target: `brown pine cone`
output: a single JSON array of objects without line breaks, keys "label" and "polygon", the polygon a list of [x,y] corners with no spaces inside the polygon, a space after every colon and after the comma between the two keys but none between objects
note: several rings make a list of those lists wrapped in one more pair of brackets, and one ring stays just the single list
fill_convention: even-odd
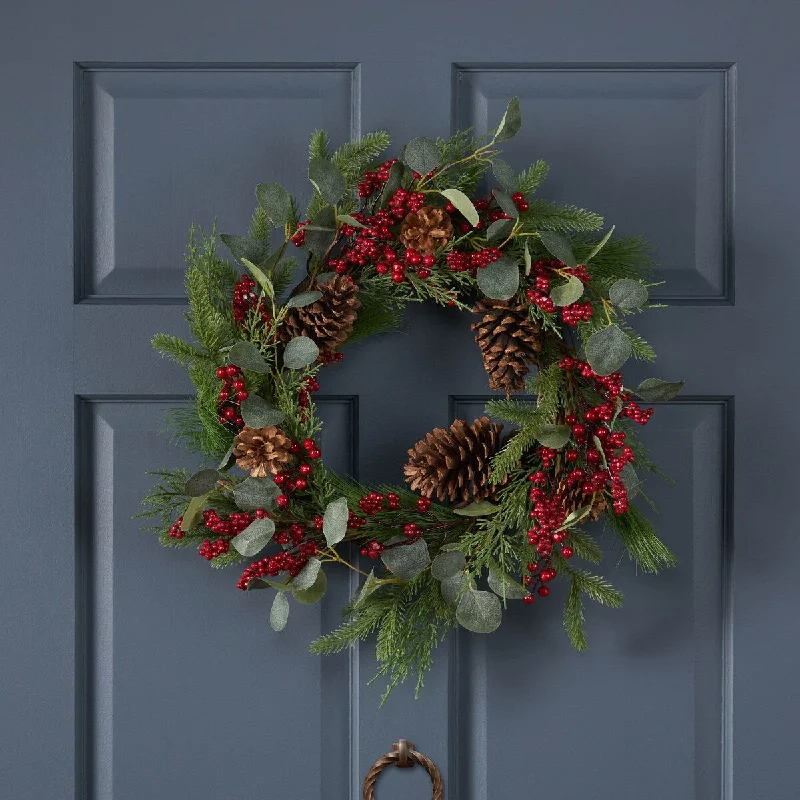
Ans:
[{"label": "brown pine cone", "polygon": [[269,474],[275,475],[293,458],[289,448],[292,443],[290,438],[280,429],[275,426],[270,426],[263,428],[256,428],[244,427],[234,439],[233,454],[239,467],[245,470],[249,470],[252,477],[264,478]]},{"label": "brown pine cone", "polygon": [[490,422],[489,418],[484,416],[469,426],[464,420],[456,420],[447,428],[436,428],[409,450],[409,461],[404,467],[405,478],[412,490],[419,491],[423,496],[453,503],[462,506],[481,499],[493,499],[497,491],[506,481],[501,484],[489,483],[491,457],[498,453],[504,443],[501,438],[502,424]]},{"label": "brown pine cone", "polygon": [[453,237],[454,230],[450,217],[444,209],[431,206],[423,206],[416,212],[410,212],[403,220],[400,231],[400,241],[404,246],[424,255],[430,255],[443,246]]},{"label": "brown pine cone", "polygon": [[607,508],[607,500],[603,490],[590,495],[583,494],[581,483],[570,486],[564,478],[558,486],[558,493],[561,497],[567,515],[581,508],[592,507],[587,517],[592,521],[596,521]]},{"label": "brown pine cone", "polygon": [[337,275],[321,285],[311,284],[307,287],[302,287],[304,291],[318,289],[323,296],[313,303],[300,308],[290,309],[279,329],[279,335],[282,341],[286,342],[298,336],[306,336],[314,340],[322,352],[330,354],[346,341],[352,332],[360,305],[358,285],[347,276]]},{"label": "brown pine cone", "polygon": [[529,317],[527,307],[520,303],[483,298],[478,301],[472,311],[480,316],[480,320],[471,325],[482,353],[484,366],[489,376],[490,388],[508,393],[521,391],[524,387],[524,378],[530,371],[529,364],[535,363],[542,346],[540,339],[541,326]]}]

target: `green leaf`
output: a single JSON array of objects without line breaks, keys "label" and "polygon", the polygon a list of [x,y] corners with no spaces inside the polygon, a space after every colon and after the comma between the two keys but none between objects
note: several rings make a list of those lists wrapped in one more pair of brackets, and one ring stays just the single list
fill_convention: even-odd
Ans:
[{"label": "green leaf", "polygon": [[243,369],[248,370],[262,374],[267,374],[271,369],[261,354],[260,350],[253,344],[247,341],[239,341],[232,346],[229,353],[229,361]]},{"label": "green leaf", "polygon": [[571,427],[567,425],[553,424],[548,423],[541,426],[537,431],[535,435],[537,440],[544,446],[553,449],[560,449],[569,441],[571,434]]},{"label": "green leaf", "polygon": [[228,248],[235,259],[241,261],[248,260],[254,262],[261,262],[266,256],[267,252],[267,248],[264,242],[253,237],[225,234],[221,234],[220,239]]},{"label": "green leaf", "polygon": [[492,592],[470,589],[461,595],[457,605],[456,616],[457,622],[466,629],[475,633],[490,633],[494,631],[500,626],[502,619],[502,608],[498,597]]},{"label": "green leaf", "polygon": [[375,576],[373,568],[366,578],[353,605],[353,609],[357,610],[369,596],[379,589],[383,585]]},{"label": "green leaf", "polygon": [[270,426],[280,425],[285,420],[285,414],[258,395],[251,395],[241,403],[240,410],[242,418],[246,426],[252,428],[262,428]]},{"label": "green leaf", "polygon": [[311,339],[304,336],[294,338],[287,343],[284,351],[283,362],[285,367],[294,370],[301,370],[315,362],[319,355],[319,349],[316,343]]},{"label": "green leaf", "polygon": [[226,453],[221,460],[217,470],[226,470],[232,466],[235,462],[235,458],[233,455],[233,443],[231,445]]},{"label": "green leaf", "polygon": [[261,183],[256,186],[256,194],[259,205],[264,209],[272,223],[277,227],[282,227],[292,218],[292,199],[286,190],[277,183]]},{"label": "green leaf", "polygon": [[409,142],[406,146],[404,151],[403,158],[404,162],[414,171],[424,176],[439,166],[441,157],[439,148],[435,141],[427,137],[417,137]]},{"label": "green leaf", "polygon": [[518,183],[516,174],[512,167],[505,161],[496,157],[492,162],[492,170],[495,177],[502,188],[508,192],[515,192]]},{"label": "green leaf", "polygon": [[513,219],[515,219],[519,216],[519,212],[511,197],[505,192],[501,190],[494,190],[493,195],[500,209]]},{"label": "green leaf", "polygon": [[396,191],[401,187],[404,171],[404,165],[399,160],[391,166],[388,179],[382,191],[379,201],[379,207],[384,207],[389,201]]},{"label": "green leaf", "polygon": [[292,588],[299,590],[304,590],[308,589],[316,582],[317,576],[323,563],[316,557],[310,557],[303,568],[292,581]]},{"label": "green leaf", "polygon": [[493,138],[493,142],[504,141],[512,138],[517,134],[521,127],[521,114],[519,101],[517,97],[512,97],[508,104],[507,108],[497,128]]},{"label": "green leaf", "polygon": [[336,216],[338,221],[351,227],[363,229],[367,227],[363,223],[356,219],[352,216],[347,214],[340,214]]},{"label": "green leaf", "polygon": [[491,223],[487,229],[487,242],[492,245],[503,241],[512,231],[514,224],[514,219],[498,219]]},{"label": "green leaf", "polygon": [[283,630],[287,624],[290,609],[288,599],[284,593],[278,592],[274,597],[269,616],[270,625],[274,631],[279,632]]},{"label": "green leaf", "polygon": [[589,364],[596,373],[601,376],[606,376],[618,370],[630,356],[632,351],[630,340],[616,324],[612,324],[593,333],[587,341],[585,346],[586,356]]},{"label": "green leaf", "polygon": [[315,302],[322,297],[322,292],[316,290],[311,291],[302,292],[289,298],[284,305],[289,308],[302,308]]},{"label": "green leaf", "polygon": [[555,258],[561,261],[568,267],[573,268],[577,266],[577,262],[568,240],[560,234],[553,231],[544,230],[538,232],[543,245]]},{"label": "green leaf", "polygon": [[433,561],[431,567],[431,573],[433,577],[441,581],[445,580],[454,576],[463,571],[466,566],[466,560],[462,552],[458,551],[440,552]]},{"label": "green leaf", "polygon": [[648,402],[664,402],[676,397],[685,384],[685,381],[671,382],[666,382],[657,378],[648,378],[641,382],[634,391],[639,397]]},{"label": "green leaf", "polygon": [[260,478],[256,477],[248,477],[234,487],[233,491],[235,504],[241,511],[254,511],[258,509],[270,510],[281,490],[274,482],[271,477]]},{"label": "green leaf", "polygon": [[523,258],[524,256],[525,275],[529,276],[531,271],[532,265],[532,261],[530,253],[529,246],[527,241],[525,241],[524,245]]},{"label": "green leaf", "polygon": [[491,569],[488,574],[487,581],[491,590],[504,599],[521,599],[527,596],[529,593],[520,583],[507,574],[500,574]]},{"label": "green leaf", "polygon": [[274,288],[272,282],[263,270],[250,260],[246,258],[242,258],[241,261],[247,268],[268,297],[273,298],[274,296]]},{"label": "green leaf", "polygon": [[256,555],[270,542],[275,530],[275,524],[271,519],[265,518],[254,520],[251,524],[231,540],[234,547],[240,554],[246,557],[251,557]]},{"label": "green leaf", "polygon": [[464,507],[452,509],[453,513],[461,516],[470,517],[479,517],[492,515],[496,513],[500,510],[500,506],[496,505],[484,500],[480,501],[476,501]]},{"label": "green leaf", "polygon": [[479,217],[478,213],[469,197],[461,191],[454,188],[439,191],[441,194],[448,199],[473,227],[477,225],[479,221]]},{"label": "green leaf", "polygon": [[343,540],[346,534],[349,515],[346,497],[341,497],[328,504],[324,512],[323,519],[323,532],[327,545],[331,547]]},{"label": "green leaf", "polygon": [[323,570],[319,570],[315,581],[313,585],[307,589],[302,590],[293,588],[292,593],[295,599],[302,604],[310,605],[315,603],[322,599],[327,589],[327,578]]},{"label": "green leaf", "polygon": [[577,301],[583,296],[584,290],[584,286],[580,279],[573,275],[570,275],[566,283],[553,287],[550,293],[550,297],[557,306],[567,306]]},{"label": "green leaf", "polygon": [[190,477],[185,484],[184,493],[189,496],[194,497],[199,497],[207,494],[216,488],[219,477],[218,471],[214,469],[203,469]]},{"label": "green leaf", "polygon": [[478,286],[486,296],[493,299],[506,300],[515,295],[519,287],[520,279],[520,273],[518,265],[505,255],[491,263],[486,267],[477,271],[476,279]]},{"label": "green leaf", "polygon": [[339,201],[346,190],[347,186],[346,178],[336,166],[330,160],[316,156],[309,161],[308,172],[309,179],[327,204],[334,205]]},{"label": "green leaf", "polygon": [[331,280],[336,277],[337,273],[334,271],[327,271],[321,273],[317,275],[315,281],[317,285],[322,285],[326,284]]},{"label": "green leaf", "polygon": [[325,206],[314,217],[311,224],[303,227],[305,234],[304,247],[315,256],[322,257],[330,248],[336,239],[336,221],[335,212],[332,206]]},{"label": "green leaf", "polygon": [[591,505],[579,508],[578,508],[569,513],[562,523],[561,528],[565,529],[575,525],[587,517],[592,510],[592,506]]},{"label": "green leaf", "polygon": [[202,514],[208,497],[205,493],[204,495],[192,498],[183,514],[183,520],[181,526],[181,531],[187,532],[199,524],[202,519]]},{"label": "green leaf", "polygon": [[270,588],[274,589],[279,592],[286,592],[290,590],[292,584],[263,578],[253,578],[248,581],[247,590],[264,590]]},{"label": "green leaf", "polygon": [[466,573],[460,572],[452,576],[441,581],[440,585],[442,597],[448,605],[456,606],[460,597],[467,587],[472,585]]},{"label": "green leaf", "polygon": [[395,576],[404,581],[411,580],[423,571],[431,562],[425,539],[420,538],[407,544],[401,542],[396,546],[388,548],[384,551],[381,557],[384,563]]},{"label": "green leaf", "polygon": [[628,498],[631,499],[638,494],[642,484],[634,468],[630,463],[626,463],[623,468],[620,477],[627,491]]},{"label": "green leaf", "polygon": [[612,284],[609,290],[609,297],[612,303],[622,309],[627,310],[633,310],[641,307],[648,300],[648,291],[646,286],[639,281],[625,278],[616,281]]},{"label": "green leaf", "polygon": [[583,264],[587,264],[593,258],[603,249],[610,239],[616,226],[612,226],[608,232],[603,237],[591,250],[583,260]]},{"label": "green leaf", "polygon": [[588,646],[585,634],[585,620],[579,579],[573,574],[564,608],[564,626],[574,648],[579,651],[586,650]]}]

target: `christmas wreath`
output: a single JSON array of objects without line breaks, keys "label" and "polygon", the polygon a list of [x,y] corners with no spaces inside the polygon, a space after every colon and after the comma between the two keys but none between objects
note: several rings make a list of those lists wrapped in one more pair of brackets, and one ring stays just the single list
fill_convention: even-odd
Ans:
[{"label": "christmas wreath", "polygon": [[[582,597],[617,607],[623,598],[606,579],[576,565],[576,559],[597,564],[603,556],[590,524],[600,520],[641,569],[652,573],[676,561],[632,498],[646,499],[636,470],[656,470],[634,434],[654,413],[636,403],[670,400],[683,385],[650,378],[629,390],[619,370],[629,357],[653,361],[654,351],[629,325],[628,317],[647,308],[652,274],[647,247],[640,239],[601,235],[602,217],[578,207],[553,204],[534,195],[549,169],[541,160],[519,173],[498,157],[498,144],[516,134],[521,124],[519,102],[513,98],[497,128],[482,138],[463,131],[444,141],[421,137],[408,142],[397,159],[379,160],[391,141],[385,132],[372,133],[331,153],[327,133],[313,133],[307,174],[314,190],[304,222],[292,197],[277,183],[260,183],[249,236],[219,235],[233,259],[219,257],[216,234],[191,236],[185,285],[190,307],[185,317],[197,343],[156,335],[153,346],[185,366],[197,390],[196,405],[173,413],[177,436],[216,465],[191,475],[185,470],[158,471],[159,483],[143,502],[164,546],[193,546],[213,567],[239,566],[237,588],[271,592],[270,625],[279,631],[287,624],[291,599],[314,604],[326,594],[326,567],[341,565],[365,576],[338,629],[311,643],[313,653],[334,653],[376,633],[378,660],[391,688],[416,672],[418,689],[438,643],[455,624],[480,634],[496,630],[506,604],[546,599],[555,580],[568,582],[563,622],[575,648],[585,649]],[[399,327],[402,309],[411,302],[430,302],[467,311],[492,389],[502,393],[488,403],[484,417],[432,430],[409,450],[404,472],[407,488],[363,485],[324,466],[318,436],[321,426],[313,400],[322,368],[341,360],[343,345]],[[496,187],[487,196],[471,199],[489,169]],[[297,270],[297,252],[305,265],[302,280],[289,291]],[[284,235],[276,250],[271,245],[276,227]]]}]

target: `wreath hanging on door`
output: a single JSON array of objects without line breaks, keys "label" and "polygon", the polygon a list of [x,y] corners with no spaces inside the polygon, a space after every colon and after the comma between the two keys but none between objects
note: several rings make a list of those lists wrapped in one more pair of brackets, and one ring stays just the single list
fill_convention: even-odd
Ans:
[{"label": "wreath hanging on door", "polygon": [[[455,624],[480,634],[497,630],[507,603],[544,601],[556,580],[567,583],[564,625],[575,648],[585,649],[583,597],[618,607],[623,598],[606,579],[575,564],[600,562],[603,553],[589,524],[600,520],[643,571],[654,572],[676,561],[632,498],[646,499],[637,471],[656,471],[634,433],[654,412],[638,403],[670,400],[683,385],[650,378],[630,390],[619,370],[629,357],[652,361],[655,352],[627,323],[630,316],[650,307],[651,268],[646,245],[639,239],[601,235],[602,217],[581,208],[550,203],[534,195],[549,169],[541,160],[519,173],[499,157],[498,144],[516,135],[521,125],[519,101],[513,98],[497,128],[482,138],[463,131],[444,141],[419,137],[406,144],[400,158],[378,159],[391,142],[385,132],[372,133],[331,153],[327,134],[319,131],[311,138],[308,173],[314,192],[303,222],[293,198],[277,183],[260,184],[249,236],[220,235],[233,260],[219,257],[216,234],[191,238],[187,258],[188,323],[195,345],[164,334],[154,337],[154,347],[185,366],[197,390],[196,405],[173,414],[178,437],[218,466],[192,474],[184,470],[158,471],[159,483],[143,502],[163,546],[194,547],[214,567],[238,567],[238,589],[272,594],[269,618],[275,631],[287,625],[291,599],[306,604],[321,601],[327,588],[326,568],[340,565],[364,575],[339,628],[311,643],[313,653],[334,653],[376,633],[378,659],[390,689],[416,672],[418,690],[437,644]],[[426,301],[468,313],[494,398],[481,418],[434,429],[410,449],[404,471],[407,488],[364,485],[325,467],[318,436],[321,426],[313,400],[321,369],[342,359],[344,345],[399,327],[405,305]],[[489,169],[496,187],[487,196],[471,199]],[[304,279],[286,294],[296,272],[298,253],[306,264]],[[276,227],[284,235],[277,249],[270,247]]]}]

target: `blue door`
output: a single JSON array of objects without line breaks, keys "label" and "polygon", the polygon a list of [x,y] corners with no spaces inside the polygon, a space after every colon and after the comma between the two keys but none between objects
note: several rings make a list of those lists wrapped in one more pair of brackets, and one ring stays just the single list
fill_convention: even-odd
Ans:
[{"label": "blue door", "polygon": [[[527,796],[576,800],[787,800],[800,794],[797,730],[800,591],[794,496],[800,426],[794,407],[798,231],[798,7],[788,0],[665,2],[449,3],[269,2],[34,0],[2,8],[2,148],[4,446],[0,710],[0,796],[14,800],[222,800],[251,796],[292,800],[355,800],[367,766],[401,735],[415,742],[444,771],[449,800],[502,800]],[[191,388],[180,369],[154,355],[149,340],[159,330],[183,336],[182,254],[191,222],[243,232],[250,217],[255,183],[274,180],[303,196],[308,135],[325,127],[336,144],[383,127],[399,142],[469,126],[486,132],[512,95],[520,97],[525,125],[505,154],[518,168],[542,157],[553,167],[544,195],[599,211],[624,234],[643,234],[653,243],[661,271],[663,308],[643,316],[641,331],[659,352],[659,374],[686,378],[685,395],[658,408],[644,438],[674,483],[649,481],[664,538],[680,558],[680,567],[658,577],[642,575],[612,550],[603,570],[627,597],[623,610],[589,609],[590,650],[577,654],[562,631],[560,599],[513,609],[492,638],[461,632],[443,645],[420,701],[404,685],[380,708],[371,647],[323,660],[307,653],[307,641],[334,626],[353,587],[340,575],[323,604],[305,608],[281,636],[270,632],[264,602],[235,590],[236,575],[210,572],[202,560],[162,549],[131,518],[150,483],[149,468],[187,464],[165,431],[164,410],[184,404]],[[478,416],[490,391],[464,316],[428,307],[409,311],[405,333],[353,346],[340,366],[323,374],[324,449],[330,466],[376,481],[398,481],[406,449],[434,426]],[[430,796],[428,778],[418,768],[382,777],[379,800]],[[648,376],[634,364],[631,381]]]}]

